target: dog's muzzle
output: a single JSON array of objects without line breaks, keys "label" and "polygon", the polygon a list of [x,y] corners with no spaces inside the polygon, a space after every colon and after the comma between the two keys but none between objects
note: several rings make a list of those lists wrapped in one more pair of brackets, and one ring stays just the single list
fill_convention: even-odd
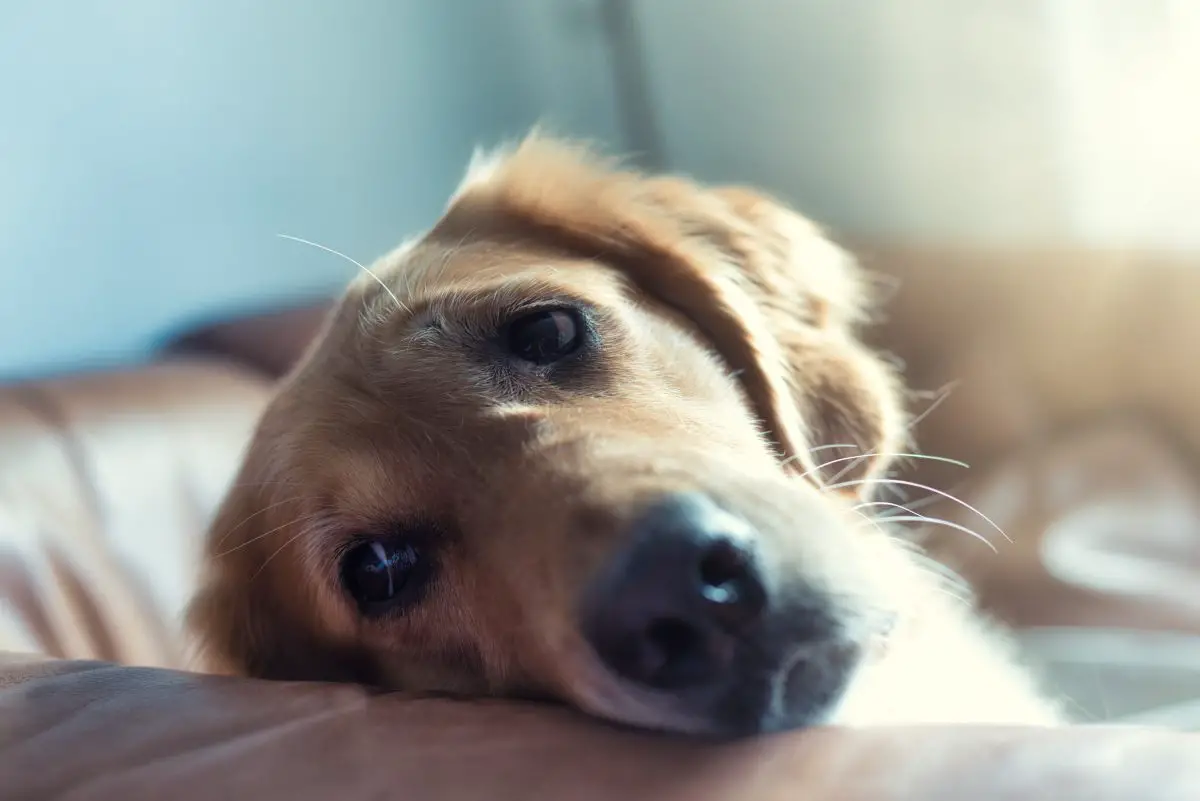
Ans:
[{"label": "dog's muzzle", "polygon": [[848,635],[832,600],[797,580],[770,576],[764,568],[760,538],[750,524],[698,492],[664,496],[636,518],[627,544],[586,591],[582,611],[582,632],[600,660],[624,685],[662,708],[664,721],[683,718],[701,722],[697,728],[718,736],[739,736],[821,723],[836,706],[860,662],[862,648]]}]

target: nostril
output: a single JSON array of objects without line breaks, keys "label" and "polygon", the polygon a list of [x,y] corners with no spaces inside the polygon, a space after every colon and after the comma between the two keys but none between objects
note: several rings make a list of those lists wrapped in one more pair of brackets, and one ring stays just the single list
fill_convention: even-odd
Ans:
[{"label": "nostril", "polygon": [[740,620],[757,615],[762,609],[765,599],[763,589],[750,556],[745,549],[730,541],[722,540],[710,544],[700,560],[698,566],[701,593],[708,602],[733,614]]},{"label": "nostril", "polygon": [[[737,595],[737,584],[745,578],[748,568],[746,556],[743,551],[727,541],[720,541],[710,546],[699,563],[699,572],[706,596],[717,602],[727,602],[722,598],[729,594]],[[727,600],[737,601],[736,597]]]}]

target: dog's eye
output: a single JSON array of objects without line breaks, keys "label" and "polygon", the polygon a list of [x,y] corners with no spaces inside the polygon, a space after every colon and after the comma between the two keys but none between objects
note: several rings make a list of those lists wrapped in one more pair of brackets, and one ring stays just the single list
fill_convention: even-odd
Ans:
[{"label": "dog's eye", "polygon": [[421,554],[410,545],[376,540],[364,542],[350,549],[343,558],[341,564],[341,579],[344,586],[364,614],[379,614],[408,595],[417,578],[416,574],[422,562]]},{"label": "dog's eye", "polygon": [[567,309],[554,309],[534,312],[515,319],[507,325],[506,339],[508,350],[519,359],[535,364],[544,365],[561,359],[578,350],[583,341],[584,324],[577,311]]}]

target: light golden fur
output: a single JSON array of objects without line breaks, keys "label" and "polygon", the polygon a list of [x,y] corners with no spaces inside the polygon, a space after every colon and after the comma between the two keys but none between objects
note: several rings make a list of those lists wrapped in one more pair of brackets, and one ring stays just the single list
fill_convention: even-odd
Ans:
[{"label": "light golden fur", "polygon": [[[578,592],[617,549],[630,516],[648,497],[675,488],[715,492],[744,514],[770,546],[775,571],[797,573],[844,596],[864,621],[879,611],[900,617],[883,655],[861,669],[833,720],[854,723],[961,721],[1043,722],[1054,716],[1001,646],[889,533],[866,523],[854,508],[905,445],[906,419],[891,366],[855,337],[870,307],[869,283],[852,261],[806,220],[758,193],[738,188],[707,189],[680,178],[642,176],[598,159],[584,149],[535,135],[514,147],[475,161],[442,219],[429,232],[385,257],[354,282],[322,335],[270,404],[210,536],[204,584],[190,615],[212,668],[268,678],[361,681],[404,690],[558,698],[606,718],[689,731],[703,726],[609,677],[582,641],[574,615]],[[414,518],[438,522],[440,567],[427,598],[403,615],[377,621],[361,619],[338,586],[336,555],[351,537]],[[563,298],[584,301],[597,311],[604,346],[596,361],[567,385],[495,374],[478,356],[478,346],[522,303]]]}]

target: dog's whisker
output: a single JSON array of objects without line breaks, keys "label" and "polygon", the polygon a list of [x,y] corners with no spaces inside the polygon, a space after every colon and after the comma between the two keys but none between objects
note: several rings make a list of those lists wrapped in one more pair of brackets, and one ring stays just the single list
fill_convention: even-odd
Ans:
[{"label": "dog's whisker", "polygon": [[278,237],[290,240],[316,248],[341,258],[356,266],[377,282],[391,298],[395,303],[398,309],[406,313],[411,313],[410,309],[403,303],[389,286],[375,273],[371,269],[349,256],[339,251],[312,241],[291,235],[279,233]]},{"label": "dog's whisker", "polygon": [[964,578],[947,565],[927,553],[917,544],[907,540],[896,540],[906,552],[910,559],[917,563],[919,567],[927,572],[935,574],[940,580],[952,583],[965,596],[971,595],[969,584]]},{"label": "dog's whisker", "polygon": [[301,527],[300,531],[286,541],[266,558],[255,573],[251,575],[249,581],[252,582],[262,573],[271,561],[288,547],[295,543],[307,534],[309,530],[305,527]]},{"label": "dog's whisker", "polygon": [[904,522],[916,522],[953,529],[967,534],[983,543],[996,554],[998,550],[992,542],[977,532],[965,526],[939,518],[920,515],[912,515],[910,516],[896,516],[890,517],[883,521],[889,525]]},{"label": "dog's whisker", "polygon": [[[973,598],[969,592],[956,592],[954,587],[948,587],[945,583],[936,582],[933,591],[945,596],[962,605],[970,609],[973,603]],[[938,576],[935,580],[942,577]]]},{"label": "dog's whisker", "polygon": [[881,514],[873,515],[872,519],[886,523],[893,518],[902,515],[914,515],[924,517],[907,506],[903,504],[887,501],[868,501],[860,503],[853,507],[853,510],[862,514],[861,510],[865,508],[874,507],[886,507],[898,511],[893,511],[888,514]]},{"label": "dog's whisker", "polygon": [[[918,510],[933,505],[942,500],[941,496],[935,495],[929,495],[910,501],[906,501],[902,504],[894,504],[901,509],[905,509],[916,514]],[[885,518],[889,515],[886,513],[879,516]]]},{"label": "dog's whisker", "polygon": [[862,450],[861,446],[856,443],[835,443],[831,444],[826,444],[812,447],[808,449],[808,453],[815,453],[819,451],[838,449],[849,449]]},{"label": "dog's whisker", "polygon": [[900,459],[909,458],[940,462],[968,469],[970,465],[960,460],[928,454],[902,453],[876,453],[871,452],[862,454],[857,457],[847,457],[848,464],[829,479],[829,483],[836,483],[857,466],[861,460],[874,456],[898,458]]},{"label": "dog's whisker", "polygon": [[927,506],[934,501],[941,500],[940,496],[930,495],[912,502],[904,503],[898,503],[890,501],[871,501],[859,503],[856,508],[860,509],[866,507],[882,506],[890,508],[888,512],[876,514],[875,518],[885,522],[902,515],[916,515],[922,517],[930,517],[917,511],[918,507]]},{"label": "dog's whisker", "polygon": [[847,464],[830,478],[830,483],[835,483],[841,480],[846,475],[853,470],[866,459],[870,458],[874,454],[866,453],[847,460],[850,463]]},{"label": "dog's whisker", "polygon": [[[853,449],[861,451],[861,446],[853,443],[835,443],[816,446],[807,449],[807,454],[811,455],[819,451],[838,449]],[[780,461],[780,466],[784,467],[793,462],[801,458],[804,454],[795,454]]]},{"label": "dog's whisker", "polygon": [[[880,452],[868,452],[852,456],[839,457],[825,461],[800,474],[797,478],[802,478],[831,465],[846,462],[856,462],[861,459],[874,457],[891,458],[908,458],[940,462],[969,469],[969,464],[953,458],[924,454],[901,452],[892,453]],[[840,473],[831,479],[831,483],[835,483],[842,474]],[[849,469],[853,469],[854,465],[850,465]]]},{"label": "dog's whisker", "polygon": [[886,534],[887,533],[877,520],[866,513],[860,511],[858,507],[855,507],[850,510],[858,515],[865,521],[873,526],[882,533]]},{"label": "dog's whisker", "polygon": [[967,502],[947,492],[920,483],[898,479],[884,478],[866,478],[849,480],[823,487],[827,492],[852,486],[885,485],[897,485],[921,489],[950,500],[977,515],[991,526],[1011,543],[1012,540],[1002,528],[983,512]]},{"label": "dog's whisker", "polygon": [[[824,462],[814,466],[798,476],[800,478],[806,477],[821,469],[821,468],[830,462]],[[784,467],[800,459],[803,454],[795,454],[780,461],[780,466]],[[859,456],[855,456],[847,458],[860,458]]]},{"label": "dog's whisker", "polygon": [[[912,556],[923,562],[927,562],[936,566],[938,571],[954,577],[958,582],[966,584],[965,580],[951,568],[940,560],[929,554],[923,545],[918,539],[910,537],[894,536],[900,532],[909,533],[919,533],[920,529],[910,530],[898,525],[895,530],[887,532],[893,535],[892,541]],[[889,522],[887,518],[879,518],[878,521],[886,527]],[[930,518],[934,521],[938,518]]]},{"label": "dog's whisker", "polygon": [[864,501],[855,505],[852,509],[859,510],[865,508],[882,506],[901,510],[907,513],[916,513],[906,505],[889,501]]},{"label": "dog's whisker", "polygon": [[275,533],[298,523],[306,523],[318,517],[316,513],[301,516],[271,529],[236,545],[216,555],[214,558],[219,559],[248,546],[258,541],[266,538]]},{"label": "dog's whisker", "polygon": [[227,489],[247,487],[295,486],[303,486],[303,482],[292,480],[263,480],[265,481],[237,482],[227,485]]},{"label": "dog's whisker", "polygon": [[[904,547],[911,559],[923,570],[936,575],[938,582],[937,591],[963,604],[971,604],[971,596],[965,580],[950,568],[926,554],[915,544],[895,537],[891,540]],[[851,509],[868,523],[885,535],[889,534],[881,523],[886,524],[894,521],[874,518],[860,510],[861,506],[866,506],[871,504],[863,504]],[[934,524],[949,522],[923,516],[916,516],[921,519]],[[979,534],[974,535],[982,539]],[[992,545],[985,540],[985,544]],[[896,506],[900,504],[889,504]]]},{"label": "dog's whisker", "polygon": [[919,414],[908,422],[907,427],[913,429],[927,418],[941,405],[946,401],[957,387],[959,382],[952,382],[945,385],[937,391],[937,395],[931,403]]},{"label": "dog's whisker", "polygon": [[251,520],[265,513],[270,510],[302,499],[302,496],[281,500],[258,509],[254,512],[229,529],[217,539],[216,544],[218,547],[222,544],[234,533]]},{"label": "dog's whisker", "polygon": [[[888,501],[870,501],[857,504],[851,509],[861,516],[872,520],[878,530],[883,530],[881,523],[885,526],[895,523],[917,522],[946,527],[959,528],[984,541],[995,551],[995,547],[980,534],[943,519],[921,514],[904,505]],[[938,574],[965,586],[966,582],[950,568],[927,554],[915,543],[901,539],[896,539],[916,560],[928,567],[933,567]],[[889,507],[900,510],[900,514],[870,517],[861,511],[866,507]]]}]

